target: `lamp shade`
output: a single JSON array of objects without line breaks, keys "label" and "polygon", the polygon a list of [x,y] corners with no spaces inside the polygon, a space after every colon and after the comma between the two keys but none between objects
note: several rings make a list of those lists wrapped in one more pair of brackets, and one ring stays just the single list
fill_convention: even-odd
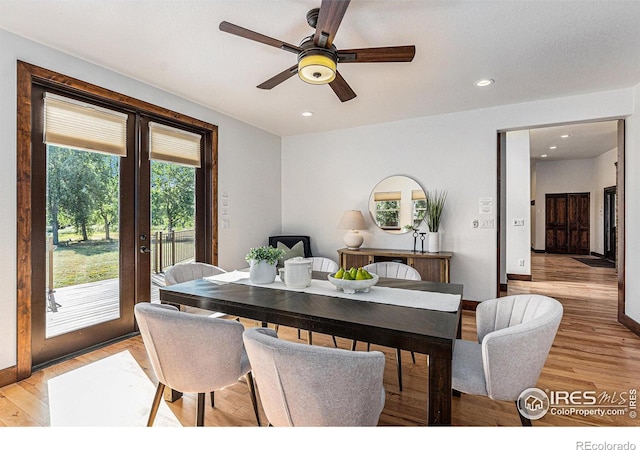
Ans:
[{"label": "lamp shade", "polygon": [[339,229],[359,230],[363,230],[367,228],[365,222],[364,218],[360,210],[348,210],[344,212],[342,217],[338,226]]}]

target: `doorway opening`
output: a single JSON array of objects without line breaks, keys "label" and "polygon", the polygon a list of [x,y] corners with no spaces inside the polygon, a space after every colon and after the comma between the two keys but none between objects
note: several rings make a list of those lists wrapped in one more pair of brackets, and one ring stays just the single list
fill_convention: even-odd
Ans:
[{"label": "doorway opening", "polygon": [[[545,258],[535,258],[536,269],[531,262],[536,255],[548,255],[555,253],[578,256],[582,255],[594,260],[605,260],[612,252],[617,263],[614,274],[618,282],[614,289],[618,296],[610,303],[622,324],[627,319],[624,312],[624,119],[589,123],[580,123],[515,131],[529,133],[527,152],[517,151],[517,155],[525,155],[530,160],[516,165],[507,163],[510,153],[507,131],[498,133],[498,164],[499,226],[497,294],[505,295],[509,292],[509,280],[514,280],[514,285],[529,281],[536,283],[536,270],[545,270]],[[527,274],[511,278],[507,275],[508,258],[513,258],[513,253],[507,256],[509,227],[516,222],[509,215],[510,201],[509,178],[514,176],[529,179],[530,189],[529,197],[520,199],[520,213],[531,228],[525,239],[529,244],[519,257],[529,263]],[[589,266],[571,258],[577,264],[576,271],[588,270]],[[514,166],[524,168],[519,173],[508,173]],[[616,195],[611,194],[605,189],[614,186]],[[562,270],[562,264],[554,264],[553,270]],[[523,203],[530,207],[525,214]]]}]

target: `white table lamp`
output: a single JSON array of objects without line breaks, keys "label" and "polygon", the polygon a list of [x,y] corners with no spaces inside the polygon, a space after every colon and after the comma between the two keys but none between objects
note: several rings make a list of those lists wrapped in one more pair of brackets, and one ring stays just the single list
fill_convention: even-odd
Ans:
[{"label": "white table lamp", "polygon": [[367,228],[361,211],[357,210],[349,210],[344,212],[338,227],[340,229],[346,229],[350,230],[344,235],[344,242],[348,249],[358,249],[362,244],[364,239],[363,235],[359,233],[359,230],[363,230]]}]

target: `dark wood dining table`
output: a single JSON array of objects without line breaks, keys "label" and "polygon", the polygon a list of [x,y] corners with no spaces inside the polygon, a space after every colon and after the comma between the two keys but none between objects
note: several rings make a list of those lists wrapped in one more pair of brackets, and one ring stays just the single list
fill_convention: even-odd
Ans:
[{"label": "dark wood dining table", "polygon": [[[461,316],[461,301],[456,311],[449,312],[332,297],[289,290],[276,289],[238,283],[216,283],[201,279],[160,288],[160,299],[162,303],[195,307],[255,320],[267,324],[276,324],[414,352],[428,355],[428,391],[427,424],[432,425],[451,425],[451,378],[453,350],[456,338],[460,336]],[[378,286],[427,291],[460,295],[462,300],[463,285],[455,284],[379,278]],[[327,273],[313,272],[313,278],[326,280]]]}]

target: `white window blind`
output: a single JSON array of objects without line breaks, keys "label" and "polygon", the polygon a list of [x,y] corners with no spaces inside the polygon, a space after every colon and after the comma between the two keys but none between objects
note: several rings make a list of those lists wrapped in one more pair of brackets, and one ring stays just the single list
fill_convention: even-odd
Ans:
[{"label": "white window blind", "polygon": [[412,190],[412,200],[426,200],[426,195],[424,191],[422,190]]},{"label": "white window blind", "polygon": [[115,111],[50,93],[46,93],[44,101],[45,105],[44,120],[44,140],[45,144],[122,156],[127,156],[126,138],[127,132],[127,114]]},{"label": "white window blind", "polygon": [[377,201],[397,201],[401,200],[401,192],[397,191],[398,192],[375,192],[374,195],[374,200]]},{"label": "white window blind", "polygon": [[195,167],[201,167],[200,150],[201,135],[185,131],[175,128],[151,122],[149,123],[150,141],[150,159],[168,162]]}]

